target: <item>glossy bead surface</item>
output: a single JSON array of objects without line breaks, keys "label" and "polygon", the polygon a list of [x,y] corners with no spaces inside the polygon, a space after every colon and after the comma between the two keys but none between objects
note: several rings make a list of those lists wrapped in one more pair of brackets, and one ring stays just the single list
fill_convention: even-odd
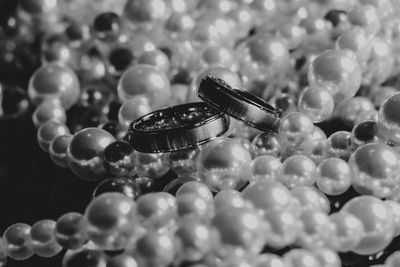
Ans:
[{"label": "glossy bead surface", "polygon": [[168,154],[164,153],[144,153],[136,151],[134,154],[134,164],[136,167],[137,172],[140,177],[147,177],[153,179],[157,179],[163,177],[169,170],[168,158]]},{"label": "glossy bead surface", "polygon": [[358,26],[364,29],[368,35],[369,36],[374,36],[379,30],[381,26],[377,10],[374,6],[368,5],[363,5],[356,8],[355,8],[348,13],[348,17],[350,22],[354,25]]},{"label": "glossy bead surface", "polygon": [[56,165],[60,167],[67,168],[68,166],[66,153],[69,145],[72,140],[73,136],[74,135],[68,134],[64,134],[66,135],[61,135],[55,138],[50,144],[49,150],[49,154],[51,159]]},{"label": "glossy bead surface", "polygon": [[317,168],[315,164],[312,160],[305,156],[301,155],[293,155],[285,160],[282,165],[277,175],[277,179],[283,183],[290,188],[293,188],[297,186],[312,185],[316,181],[317,175]]},{"label": "glossy bead surface", "polygon": [[400,143],[400,118],[399,114],[400,108],[400,94],[398,93],[389,98],[384,102],[379,111],[378,121],[378,125],[379,129],[387,140],[393,142],[397,144]]},{"label": "glossy bead surface", "polygon": [[169,10],[167,5],[164,1],[158,0],[153,0],[149,1],[143,0],[137,1],[130,1],[125,5],[124,10],[124,15],[126,19],[133,23],[139,24],[140,23],[144,23],[161,21],[169,16]]},{"label": "glossy bead surface", "polygon": [[121,254],[123,255],[118,255],[107,260],[107,266],[105,267],[137,267],[138,265],[138,264],[135,259],[131,256],[126,254]]},{"label": "glossy bead surface", "polygon": [[251,172],[250,168],[251,156],[241,143],[235,140],[227,138],[222,138],[207,144],[200,152],[197,161],[197,168],[198,174],[202,182],[206,184],[213,191],[219,191],[223,189],[231,189],[240,188],[244,183],[250,179]]},{"label": "glossy bead surface", "polygon": [[394,220],[392,212],[388,206],[384,202],[377,198],[372,196],[360,196],[352,199],[343,206],[342,211],[348,212],[354,215],[361,221],[364,228],[364,233],[359,244],[351,251],[361,255],[367,255],[375,253],[381,250],[389,244],[393,237],[395,229],[394,224]]},{"label": "glossy bead surface", "polygon": [[196,160],[199,153],[199,149],[195,148],[197,149],[190,149],[173,152],[172,151],[169,155],[169,165],[171,170],[175,172],[178,176],[182,176],[189,175],[195,172],[196,170]]},{"label": "glossy bead surface", "polygon": [[6,250],[7,256],[15,260],[25,260],[31,257],[34,253],[34,252],[29,240],[31,228],[28,224],[18,223],[12,225],[6,229],[3,235],[3,239]]},{"label": "glossy bead surface", "polygon": [[168,74],[170,67],[169,59],[166,54],[159,50],[154,50],[152,51],[148,51],[143,53],[138,59],[137,63],[140,64],[147,64],[155,67],[162,72],[166,74]]},{"label": "glossy bead surface", "polygon": [[329,118],[333,111],[334,105],[334,101],[332,95],[326,90],[322,88],[310,87],[306,87],[302,92],[299,98],[298,105],[298,110],[303,113],[309,116],[315,124],[316,123],[321,122]]},{"label": "glossy bead surface", "polygon": [[63,215],[58,219],[55,228],[54,234],[57,241],[63,248],[70,249],[78,249],[82,247],[88,240],[86,231],[84,218],[82,214],[74,212],[70,212]]},{"label": "glossy bead surface", "polygon": [[342,265],[341,259],[340,258],[337,252],[330,249],[325,248],[321,248],[314,251],[313,252],[314,255],[317,259],[320,262],[321,266],[328,267],[341,267]]},{"label": "glossy bead surface", "polygon": [[230,208],[234,207],[235,208],[239,208],[248,206],[248,204],[244,199],[239,191],[231,189],[228,189],[218,192],[214,198],[214,206],[217,212],[221,210],[226,208]]},{"label": "glossy bead surface", "polygon": [[327,50],[318,55],[311,64],[308,73],[308,80],[311,87],[322,87],[330,92],[334,97],[335,102],[339,103],[345,99],[349,98],[355,95],[361,84],[361,70],[359,65],[355,58],[348,56],[347,52],[340,50]]},{"label": "glossy bead surface", "polygon": [[303,142],[306,138],[312,135],[314,127],[312,120],[308,116],[303,113],[299,112],[295,112],[287,115],[283,117],[280,121],[279,128],[278,127],[279,138],[282,145],[288,147],[293,146],[297,146]]},{"label": "glossy bead surface", "polygon": [[120,17],[116,14],[111,12],[106,12],[98,15],[95,19],[93,25],[93,27],[96,37],[100,39],[105,41],[114,39],[118,37],[119,32],[121,28],[121,21]]},{"label": "glossy bead surface", "polygon": [[254,152],[255,156],[268,155],[279,157],[281,154],[281,146],[279,142],[279,139],[278,134],[274,133],[270,133],[265,132],[261,133],[260,133],[254,137],[251,143],[251,150]]},{"label": "glossy bead surface", "polygon": [[385,200],[385,204],[386,204],[391,208],[393,215],[395,228],[395,232],[394,237],[397,237],[400,233],[400,203],[396,201],[392,200]]},{"label": "glossy bead surface", "polygon": [[32,102],[37,105],[45,100],[52,99],[59,99],[62,105],[65,109],[69,109],[78,99],[80,90],[80,86],[78,78],[72,69],[61,65],[57,63],[51,63],[40,68],[34,73],[29,82],[28,95]]},{"label": "glossy bead surface", "polygon": [[135,167],[133,161],[132,156],[131,156],[134,150],[132,146],[128,143],[123,141],[115,141],[107,146],[104,150],[102,154],[103,159],[103,164],[105,168],[111,175],[116,176],[129,176],[133,174]]},{"label": "glossy bead surface", "polygon": [[357,119],[359,119],[364,114],[375,110],[375,108],[373,104],[370,99],[369,99],[365,97],[357,96],[352,98],[351,98],[344,101],[337,107],[339,118],[349,127],[353,127],[356,123]]},{"label": "glossy bead surface", "polygon": [[199,219],[197,220],[208,221],[214,214],[213,203],[207,200],[203,197],[195,193],[187,193],[181,195],[176,198],[178,215],[180,218],[191,217]]},{"label": "glossy bead surface", "polygon": [[253,159],[250,166],[252,172],[251,181],[265,180],[274,181],[276,178],[278,171],[282,165],[280,160],[277,158],[273,156],[267,155],[263,155],[257,157]]},{"label": "glossy bead surface", "polygon": [[357,148],[368,143],[375,143],[379,141],[378,126],[377,121],[367,120],[362,122],[361,122],[354,126],[351,133],[351,141],[353,148]]},{"label": "glossy bead surface", "polygon": [[353,173],[348,163],[341,159],[337,158],[328,158],[323,161],[319,164],[317,169],[318,175],[316,180],[316,184],[319,189],[324,193],[330,195],[339,195],[343,193],[349,189],[351,185],[353,178]]},{"label": "glossy bead surface", "polygon": [[299,203],[301,208],[301,211],[321,211],[327,214],[329,213],[330,209],[330,205],[329,201],[326,196],[314,187],[310,186],[298,186],[300,187],[296,187],[291,190],[291,195],[298,200]]},{"label": "glossy bead surface", "polygon": [[356,187],[356,190],[364,194],[372,194],[380,198],[386,197],[391,195],[394,189],[400,182],[399,170],[400,166],[399,157],[396,151],[387,145],[379,143],[373,143],[364,145],[357,149],[352,155],[349,161],[349,165],[350,165],[354,174],[353,179],[353,183]]},{"label": "glossy bead surface", "polygon": [[52,120],[61,123],[65,124],[67,119],[65,110],[62,106],[59,101],[55,100],[48,100],[50,101],[45,101],[38,106],[35,110],[32,116],[32,119],[35,126],[38,127],[49,120]]},{"label": "glossy bead surface", "polygon": [[299,232],[301,228],[301,225],[298,220],[291,212],[287,211],[272,210],[265,213],[264,218],[268,224],[270,228],[270,233],[267,238],[267,244],[275,249],[279,249],[292,244],[295,242]]},{"label": "glossy bead surface", "polygon": [[136,249],[134,253],[135,258],[139,264],[139,266],[153,267],[162,266],[166,266],[170,264],[174,259],[174,246],[172,238],[168,235],[150,231],[148,232],[138,240],[136,245]]},{"label": "glossy bead surface", "polygon": [[123,102],[130,99],[135,96],[139,95],[143,96],[148,97],[151,108],[160,108],[166,106],[168,102],[171,95],[170,86],[169,81],[163,72],[152,66],[141,64],[132,67],[125,71],[120,80],[118,84],[118,96]]},{"label": "glossy bead surface", "polygon": [[103,166],[101,154],[108,145],[115,141],[114,137],[109,133],[101,129],[95,128],[86,128],[75,134],[68,148],[67,153],[68,165],[72,172],[82,179],[90,181],[102,179],[106,178],[108,174]]},{"label": "glossy bead surface", "polygon": [[139,219],[142,225],[146,228],[150,230],[162,230],[166,228],[173,227],[177,213],[177,206],[175,198],[171,194],[164,192],[158,192],[156,193],[152,193],[146,194],[140,197],[137,202],[137,211]]},{"label": "glossy bead surface", "polygon": [[257,265],[255,266],[274,267],[282,267],[286,266],[284,263],[282,258],[272,253],[262,253],[264,254],[260,254],[257,260]]},{"label": "glossy bead surface", "polygon": [[178,188],[176,195],[177,197],[181,195],[188,194],[195,194],[203,198],[208,201],[212,201],[213,199],[213,195],[209,188],[204,184],[200,182],[196,181],[188,181]]},{"label": "glossy bead surface", "polygon": [[341,252],[346,252],[351,250],[355,248],[359,243],[364,234],[364,227],[361,221],[357,217],[350,213],[343,211],[331,214],[330,217],[331,222],[335,225],[336,231],[334,239],[337,244],[337,250]]},{"label": "glossy bead surface", "polygon": [[218,236],[218,238],[222,244],[222,250],[225,245],[235,248],[241,248],[248,252],[259,253],[263,247],[265,242],[267,226],[263,223],[262,218],[253,210],[245,208],[230,208],[219,211],[212,220],[212,226],[216,228]]},{"label": "glossy bead surface", "polygon": [[63,261],[63,267],[73,267],[77,266],[88,267],[106,267],[107,261],[107,257],[103,252],[96,250],[89,249],[83,249],[85,250],[76,251],[72,252],[72,255],[65,254]]},{"label": "glossy bead surface", "polygon": [[121,125],[125,128],[127,129],[132,121],[133,121],[151,112],[152,110],[149,104],[148,98],[140,96],[136,96],[124,102],[120,108],[118,114],[118,120]]},{"label": "glossy bead surface", "polygon": [[85,216],[87,223],[87,231],[89,239],[95,243],[98,247],[109,250],[119,250],[125,247],[130,239],[138,233],[138,226],[136,209],[136,205],[132,200],[132,199],[120,193],[104,193],[93,200],[86,209]]},{"label": "glossy bead surface", "polygon": [[141,194],[141,190],[134,179],[126,177],[119,177],[117,178],[109,178],[101,182],[95,189],[93,193],[93,198],[105,193],[114,192],[121,193],[127,196],[133,200],[137,199],[140,195]]},{"label": "glossy bead surface", "polygon": [[333,157],[337,157],[342,159],[346,162],[348,160],[351,154],[351,133],[347,131],[337,131],[329,136],[328,139],[327,144],[327,148],[328,156]]},{"label": "glossy bead surface", "polygon": [[68,127],[61,123],[54,121],[46,121],[48,122],[42,124],[38,130],[37,135],[37,137],[38,143],[41,149],[46,152],[49,152],[49,148],[52,141],[56,138],[63,135],[69,134],[69,130]]},{"label": "glossy bead surface", "polygon": [[30,239],[33,250],[36,254],[42,257],[52,257],[56,255],[61,252],[62,248],[57,242],[55,237],[53,234],[56,226],[56,222],[52,220],[42,220],[37,222],[32,226],[30,234]]},{"label": "glossy bead surface", "polygon": [[296,267],[314,267],[321,266],[319,261],[318,260],[312,253],[307,250],[303,249],[293,249],[283,255],[283,261],[285,265],[285,266]]}]

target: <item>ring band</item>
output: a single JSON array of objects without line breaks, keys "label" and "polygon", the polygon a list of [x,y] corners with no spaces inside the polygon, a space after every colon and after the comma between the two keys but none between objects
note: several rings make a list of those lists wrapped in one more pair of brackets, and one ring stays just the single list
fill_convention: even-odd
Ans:
[{"label": "ring band", "polygon": [[212,140],[222,135],[228,130],[230,119],[221,111],[203,102],[198,102],[179,105],[155,111],[144,116],[132,122],[128,130],[127,139],[138,152],[151,153],[170,152],[187,149],[194,148]]},{"label": "ring band", "polygon": [[276,109],[262,99],[252,94],[245,91],[233,88],[221,79],[211,76],[206,76],[201,82],[197,91],[197,94],[201,99],[238,120],[254,128],[264,131],[277,131],[280,119],[281,112]]}]

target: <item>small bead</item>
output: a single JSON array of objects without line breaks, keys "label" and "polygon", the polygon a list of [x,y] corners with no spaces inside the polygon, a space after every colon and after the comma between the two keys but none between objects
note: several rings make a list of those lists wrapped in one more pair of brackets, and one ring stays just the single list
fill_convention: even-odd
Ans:
[{"label": "small bead", "polygon": [[65,124],[67,119],[65,110],[59,102],[60,101],[54,101],[50,100],[44,102],[37,107],[32,116],[32,119],[35,126],[38,127],[44,123],[50,120]]},{"label": "small bead", "polygon": [[298,105],[298,110],[309,116],[313,121],[315,123],[321,122],[329,118],[333,111],[334,105],[334,101],[332,95],[326,90],[322,88],[306,87],[302,92],[299,98]]},{"label": "small bead", "polygon": [[342,159],[346,161],[348,160],[351,154],[351,133],[347,131],[339,131],[330,135],[328,139],[327,146],[328,155],[331,157],[337,157]]},{"label": "small bead", "polygon": [[25,260],[31,257],[34,253],[33,249],[29,241],[30,234],[31,228],[28,224],[18,223],[7,228],[3,235],[3,239],[6,250],[7,255],[11,258],[15,260]]},{"label": "small bead", "polygon": [[[74,267],[78,266],[83,267],[105,267],[107,263],[107,257],[103,252],[95,250],[85,249],[80,251],[75,252],[74,251],[72,255],[65,254],[63,261],[63,267]],[[65,257],[68,256],[70,257]]]},{"label": "small bead", "polygon": [[50,145],[54,139],[55,140],[58,137],[64,135],[69,134],[69,130],[68,127],[61,123],[54,121],[46,121],[48,122],[42,124],[38,130],[37,135],[37,137],[38,143],[42,150],[46,152],[49,152]]},{"label": "small bead", "polygon": [[171,170],[175,172],[178,176],[182,176],[189,175],[195,172],[197,167],[196,166],[196,160],[200,150],[198,149],[188,149],[170,153],[169,156],[169,165]]},{"label": "small bead", "polygon": [[331,214],[330,219],[336,228],[336,234],[334,238],[337,243],[337,251],[344,252],[350,251],[356,247],[359,243],[361,239],[364,234],[364,227],[360,219],[350,213],[343,211]]},{"label": "small bead", "polygon": [[132,52],[129,48],[125,47],[117,47],[113,48],[108,56],[109,65],[108,68],[108,72],[112,75],[116,77],[120,77],[121,74],[131,66],[134,61],[134,56]]},{"label": "small bead", "polygon": [[294,112],[287,115],[281,119],[278,131],[279,133],[279,138],[282,145],[288,147],[298,146],[300,144],[309,136],[311,136],[314,128],[314,125],[312,121],[308,116],[303,113],[298,112]]},{"label": "small bead", "polygon": [[135,259],[131,256],[126,254],[122,254],[111,258],[107,261],[107,266],[105,267],[138,267],[138,264]]},{"label": "small bead", "polygon": [[326,196],[314,187],[308,186],[300,186],[292,189],[291,192],[292,196],[296,198],[299,202],[302,211],[321,211],[327,214],[329,213],[330,209],[330,205],[329,201]]},{"label": "small bead", "polygon": [[56,222],[52,220],[41,220],[34,224],[31,229],[30,235],[31,245],[35,254],[36,254],[42,257],[52,257],[56,255],[61,252],[62,248],[57,242],[53,233],[56,226]]},{"label": "small bead", "polygon": [[118,120],[121,125],[126,129],[128,129],[128,128],[132,121],[133,121],[151,112],[152,110],[146,97],[138,96],[136,96],[124,102],[120,108],[118,114]]},{"label": "small bead", "polygon": [[168,158],[168,154],[164,153],[144,153],[136,151],[134,154],[134,164],[138,173],[139,177],[147,177],[153,179],[157,179],[163,177],[169,170]]},{"label": "small bead", "polygon": [[316,184],[321,191],[326,194],[331,195],[339,195],[343,193],[349,189],[351,185],[353,178],[353,174],[351,169],[349,165],[344,160],[337,158],[328,158],[323,161],[319,164],[317,169],[318,173]]},{"label": "small bead", "polygon": [[139,186],[137,184],[134,179],[129,178],[125,177],[120,177],[118,178],[110,178],[103,181],[97,186],[93,193],[93,198],[95,198],[100,195],[104,193],[115,192],[121,193],[129,197],[133,200],[137,199],[141,194],[141,190]]},{"label": "small bead", "polygon": [[136,245],[135,254],[135,258],[140,266],[167,266],[173,262],[175,254],[174,251],[174,246],[172,238],[168,235],[155,232],[149,231],[137,241]]},{"label": "small bead", "polygon": [[255,157],[251,163],[251,167],[252,173],[251,181],[266,180],[267,180],[271,181],[276,180],[277,173],[281,166],[281,161],[277,158],[273,156],[267,155],[263,155],[261,156]]},{"label": "small bead", "polygon": [[317,175],[317,168],[312,160],[305,156],[301,155],[293,155],[285,160],[282,165],[277,175],[277,179],[283,183],[290,188],[293,188],[298,186],[307,185],[312,185],[316,181]]},{"label": "small bead", "polygon": [[58,243],[63,247],[67,249],[78,249],[82,247],[88,240],[86,232],[84,218],[82,214],[74,212],[70,212],[65,214],[59,218],[56,224],[55,233],[55,237]]},{"label": "small bead", "polygon": [[49,154],[51,159],[56,165],[60,167],[66,168],[68,167],[67,158],[67,150],[72,140],[73,136],[74,135],[68,134],[64,134],[66,135],[61,135],[55,138],[50,144],[49,150]]},{"label": "small bead", "polygon": [[117,37],[121,28],[121,20],[117,14],[110,12],[105,12],[107,13],[102,13],[97,16],[94,21],[93,26],[93,27],[95,31],[96,37],[102,40],[107,40],[112,39]]},{"label": "small bead", "polygon": [[269,155],[277,157],[280,157],[281,153],[281,147],[278,139],[278,135],[275,133],[270,133],[264,132],[255,136],[252,141],[251,146],[251,150],[254,152],[255,156]]},{"label": "small bead", "polygon": [[142,54],[138,59],[137,63],[140,64],[147,64],[155,67],[161,71],[166,74],[168,74],[170,67],[169,59],[166,54],[159,50],[152,50],[154,51],[149,51]]},{"label": "small bead", "polygon": [[134,174],[135,167],[133,161],[132,154],[134,150],[132,146],[128,143],[123,141],[115,141],[106,147],[103,152],[103,164],[105,168],[111,175],[116,176],[130,176]]},{"label": "small bead", "polygon": [[378,137],[378,126],[377,122],[369,120],[366,120],[354,126],[351,133],[351,142],[354,149],[355,149],[365,144],[370,143],[374,143],[378,142],[379,138]]}]

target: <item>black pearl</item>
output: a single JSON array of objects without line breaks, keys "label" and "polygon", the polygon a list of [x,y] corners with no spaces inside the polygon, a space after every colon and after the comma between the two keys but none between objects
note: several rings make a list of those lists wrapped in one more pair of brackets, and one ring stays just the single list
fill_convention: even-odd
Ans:
[{"label": "black pearl", "polygon": [[141,192],[139,187],[135,181],[134,179],[128,178],[118,177],[120,178],[110,178],[105,180],[99,184],[96,188],[93,193],[93,198],[95,198],[100,195],[104,193],[115,192],[121,193],[129,197],[134,200],[138,198],[140,196]]},{"label": "black pearl", "polygon": [[83,267],[105,267],[107,263],[107,259],[106,255],[102,252],[94,250],[90,250],[86,249],[88,250],[83,250],[71,256],[70,258],[63,262],[63,267],[78,267],[76,266]]},{"label": "black pearl", "polygon": [[132,63],[134,58],[134,56],[132,52],[129,48],[123,47],[117,47],[112,50],[109,56],[109,60],[111,69],[109,68],[110,73],[115,73],[122,72],[128,68]]},{"label": "black pearl", "polygon": [[324,19],[330,22],[335,27],[339,25],[340,23],[346,20],[347,16],[346,12],[341,10],[331,10],[325,15]]},{"label": "black pearl", "polygon": [[134,168],[133,160],[131,156],[133,152],[133,148],[130,143],[122,141],[117,141],[110,144],[104,149],[103,154],[103,163],[106,170],[111,174],[115,176],[127,176],[133,174]]},{"label": "black pearl", "polygon": [[121,26],[121,21],[120,17],[116,14],[111,12],[107,12],[100,14],[95,18],[93,26],[95,31],[96,31],[97,35],[100,39],[116,37],[118,34],[120,30]]}]

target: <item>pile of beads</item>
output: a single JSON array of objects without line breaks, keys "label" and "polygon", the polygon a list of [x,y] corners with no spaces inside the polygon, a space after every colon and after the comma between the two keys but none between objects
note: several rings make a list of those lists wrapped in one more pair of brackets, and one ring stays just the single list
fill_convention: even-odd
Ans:
[{"label": "pile of beads", "polygon": [[[30,102],[36,108],[32,116],[39,145],[58,166],[68,168],[81,179],[99,183],[84,214],[68,213],[56,220],[42,220],[31,226],[19,222],[6,230],[0,243],[0,266],[4,266],[7,258],[26,260],[34,254],[49,258],[67,249],[62,266],[134,267],[195,266],[285,266],[290,267],[341,266],[341,256],[348,252],[364,255],[380,254],[400,233],[400,148],[400,94],[398,88],[400,34],[399,3],[395,0],[308,1],[304,0],[189,0],[99,0],[95,2],[80,0],[20,0],[14,17],[10,18],[0,33],[6,44],[0,47],[5,56],[2,60],[11,64],[20,48],[39,43],[41,66],[32,74],[26,91]],[[229,125],[223,118],[223,130],[195,146],[166,153],[155,150],[139,151],[140,142],[126,137],[138,122],[155,114],[157,119],[144,122],[146,131],[162,131],[195,121],[203,125],[205,119],[219,113],[210,111],[173,113],[168,117],[157,116],[185,103],[193,103],[217,94],[216,88],[207,86],[207,96],[196,91],[210,76],[220,79],[241,97],[262,98],[273,105],[267,111],[274,114],[270,129],[260,128],[260,118],[233,116]],[[4,116],[19,116],[28,106],[24,91],[0,88]],[[140,188],[166,175],[170,169],[178,176],[161,192],[142,194]],[[337,131],[327,137],[322,124],[333,119],[341,121],[347,130]],[[354,197],[332,210],[330,200],[344,195],[354,189]],[[392,253],[383,264],[388,267],[396,266],[400,260],[400,253]],[[226,114],[243,114],[235,108]]]}]

